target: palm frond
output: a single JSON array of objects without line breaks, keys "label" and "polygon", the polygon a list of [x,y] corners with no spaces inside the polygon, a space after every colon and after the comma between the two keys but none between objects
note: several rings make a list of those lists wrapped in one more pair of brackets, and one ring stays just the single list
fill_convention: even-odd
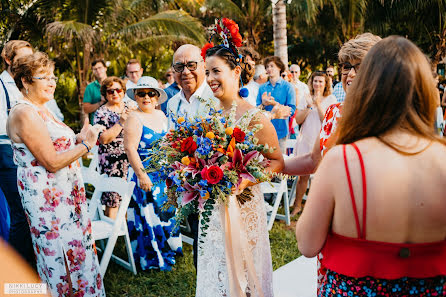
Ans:
[{"label": "palm frond", "polygon": [[293,10],[297,16],[303,16],[303,20],[308,24],[315,21],[315,19],[318,13],[323,6],[325,1],[321,0],[293,0],[288,6],[287,10]]},{"label": "palm frond", "polygon": [[91,27],[90,25],[83,23],[71,20],[69,21],[59,21],[53,22],[47,25],[46,30],[47,35],[50,42],[55,38],[59,37],[64,39],[69,42],[77,40],[78,41],[85,45],[92,45],[98,38],[98,32]]},{"label": "palm frond", "polygon": [[243,21],[243,19],[245,15],[241,9],[237,4],[230,0],[206,0],[205,5],[206,9],[212,13],[210,14],[218,14],[219,17],[223,15],[229,18],[233,19],[237,21]]},{"label": "palm frond", "polygon": [[126,26],[116,32],[112,37],[117,37],[128,38],[129,40],[142,39],[154,36],[159,36],[166,35],[177,36],[177,39],[181,39],[188,38],[194,41],[201,44],[205,42],[205,36],[203,27],[199,21],[183,11],[164,11],[132,24]]}]

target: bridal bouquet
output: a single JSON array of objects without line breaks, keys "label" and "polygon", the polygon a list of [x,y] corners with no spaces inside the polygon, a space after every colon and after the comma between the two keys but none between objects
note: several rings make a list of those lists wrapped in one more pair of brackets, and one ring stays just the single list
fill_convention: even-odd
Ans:
[{"label": "bridal bouquet", "polygon": [[[150,163],[146,170],[150,172],[157,172],[158,182],[165,180],[167,188],[167,200],[166,207],[173,206],[177,208],[177,224],[191,213],[201,213],[202,235],[206,235],[205,231],[216,202],[220,201],[226,203],[231,195],[234,187],[238,187],[244,178],[252,182],[262,182],[270,180],[270,175],[264,171],[269,162],[260,154],[273,150],[267,145],[260,145],[254,135],[261,127],[259,123],[248,129],[249,121],[241,119],[236,126],[235,117],[236,105],[233,105],[229,115],[224,116],[220,110],[207,106],[209,111],[205,117],[197,117],[191,120],[186,120],[182,116],[173,118],[177,123],[177,129],[169,131],[154,147]],[[236,196],[239,203],[242,204],[251,199],[251,193],[248,187],[244,192]]]}]

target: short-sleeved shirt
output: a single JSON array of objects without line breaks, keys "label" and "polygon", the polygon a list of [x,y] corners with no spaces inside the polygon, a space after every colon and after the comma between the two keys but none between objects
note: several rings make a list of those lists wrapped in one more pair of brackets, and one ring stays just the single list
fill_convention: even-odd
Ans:
[{"label": "short-sleeved shirt", "polygon": [[[257,106],[262,105],[262,95],[264,92],[271,93],[271,95],[275,100],[277,102],[283,105],[291,107],[291,116],[295,113],[296,107],[296,96],[294,86],[280,77],[274,86],[269,81],[265,83],[260,86],[259,91],[256,102]],[[278,138],[281,139],[287,137],[289,129],[288,128],[288,122],[289,118],[285,119],[276,119],[270,120],[275,127]],[[266,106],[265,109],[267,111],[271,111],[274,106]]]},{"label": "short-sleeved shirt", "polygon": [[173,97],[175,95],[181,90],[176,82],[175,82],[171,84],[166,88],[163,90],[166,92],[167,96],[168,99],[160,105],[162,111],[167,115],[167,106],[169,99]]},{"label": "short-sleeved shirt", "polygon": [[333,134],[337,126],[339,118],[340,120],[341,115],[342,103],[337,103],[329,106],[325,114],[324,119],[322,123],[320,134],[320,146],[321,154],[325,154],[328,147],[328,141]]},{"label": "short-sleeved shirt", "polygon": [[336,98],[338,103],[340,103],[344,101],[346,93],[345,92],[343,88],[343,87],[342,83],[337,83],[333,89],[333,94]]},{"label": "short-sleeved shirt", "polygon": [[[100,83],[96,80],[89,84],[88,84],[86,88],[84,93],[83,102],[93,104],[95,104],[101,101],[101,97],[100,88],[101,87]],[[89,114],[89,117],[90,123],[93,123],[95,112]]]},{"label": "short-sleeved shirt", "polygon": [[308,85],[304,83],[299,80],[295,84],[298,90],[298,96],[297,94],[299,100],[298,101],[298,109],[302,110],[304,108],[299,108],[299,106],[305,106],[307,99],[306,99],[309,95],[310,97],[310,93]]}]

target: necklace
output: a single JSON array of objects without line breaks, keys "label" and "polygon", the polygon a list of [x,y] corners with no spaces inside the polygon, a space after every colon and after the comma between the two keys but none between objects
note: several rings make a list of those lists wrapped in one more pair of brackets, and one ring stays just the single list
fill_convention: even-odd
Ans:
[{"label": "necklace", "polygon": [[138,105],[138,108],[137,106],[138,110],[144,113],[144,112]]}]

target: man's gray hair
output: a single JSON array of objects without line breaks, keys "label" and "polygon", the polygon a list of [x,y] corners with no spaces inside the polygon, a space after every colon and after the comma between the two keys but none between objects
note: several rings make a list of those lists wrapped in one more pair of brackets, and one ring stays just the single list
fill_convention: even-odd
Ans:
[{"label": "man's gray hair", "polygon": [[265,74],[266,72],[264,65],[260,64],[259,64],[255,66],[255,73],[253,79],[256,80],[258,79],[260,75]]}]

